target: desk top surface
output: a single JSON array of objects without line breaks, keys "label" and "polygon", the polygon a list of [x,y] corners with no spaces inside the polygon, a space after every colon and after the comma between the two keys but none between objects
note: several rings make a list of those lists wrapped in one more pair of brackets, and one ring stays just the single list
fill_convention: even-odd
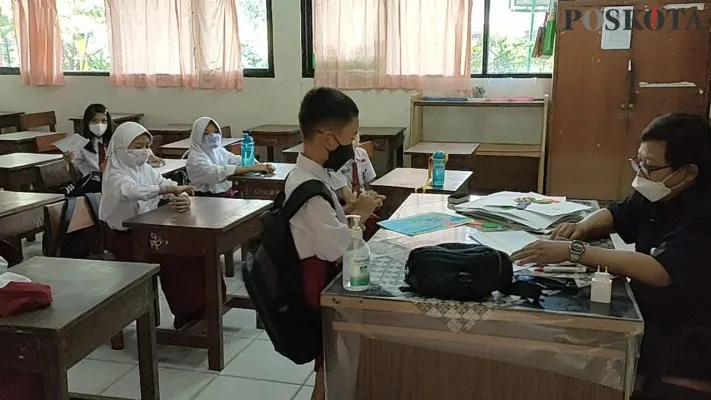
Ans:
[{"label": "desk top surface", "polygon": [[[190,147],[190,138],[186,138],[178,141],[160,146],[160,149],[168,149],[177,150],[175,149],[184,150],[188,150]],[[242,138],[232,138],[222,137],[221,144],[222,148],[233,144],[242,141]]]},{"label": "desk top surface", "polygon": [[149,212],[132,218],[124,222],[125,227],[168,227],[214,231],[225,231],[258,216],[272,206],[272,201],[264,200],[255,200],[224,198],[192,197],[190,210],[183,213],[175,212],[169,205],[165,205]]},{"label": "desk top surface", "polygon": [[[359,131],[361,135],[361,138],[369,136],[395,136],[404,132],[406,128],[404,127],[360,127]],[[365,141],[362,138],[361,141]]]},{"label": "desk top surface", "polygon": [[[370,184],[374,187],[390,187],[412,189],[417,189],[422,187],[427,181],[428,173],[426,169],[407,168],[396,168]],[[466,184],[473,174],[471,171],[464,171],[446,170],[444,187],[436,190],[439,192],[449,192],[453,193],[457,192],[460,188]],[[429,185],[426,190],[433,190]]]},{"label": "desk top surface", "polygon": [[405,150],[405,154],[426,154],[430,155],[440,150],[450,155],[473,155],[480,143],[466,143],[444,142],[420,142]]},{"label": "desk top surface", "polygon": [[253,134],[280,134],[289,135],[300,134],[300,129],[298,125],[280,125],[274,124],[272,125],[261,125],[248,129],[249,132]]},{"label": "desk top surface", "polygon": [[28,153],[12,153],[10,154],[0,155],[0,170],[16,170],[47,163],[54,161],[60,160],[64,157],[60,154],[50,154]]},{"label": "desk top surface", "polygon": [[[336,279],[327,287],[322,296],[341,296],[365,298],[374,300],[403,301],[412,302],[422,309],[440,303],[447,307],[455,303],[464,306],[481,304],[472,302],[463,303],[421,298],[414,294],[400,292],[399,287],[404,285],[404,267],[411,249],[443,243],[475,243],[468,234],[470,227],[460,226],[427,234],[411,237],[381,228],[369,242],[371,253],[371,290],[364,292],[349,292],[344,290],[340,279]],[[573,314],[587,317],[619,319],[641,323],[642,319],[627,282],[619,278],[614,280],[612,303],[599,307],[590,301],[590,287],[580,289],[577,295],[556,294],[548,296],[537,306],[525,301],[510,301],[511,296],[506,296],[499,304],[493,305],[486,303],[488,307],[517,311],[548,312],[566,315]],[[455,213],[447,207],[447,196],[436,194],[412,194],[390,218],[402,218],[429,212]],[[593,241],[590,245],[612,248],[612,240]],[[597,202],[585,202],[593,206],[597,207]],[[373,271],[377,265],[382,271]]]},{"label": "desk top surface", "polygon": [[271,174],[266,174],[252,173],[245,175],[233,175],[227,178],[232,181],[242,181],[253,180],[260,181],[264,180],[273,181],[285,181],[288,175],[294,168],[296,164],[288,163],[269,163],[275,166],[275,172]]},{"label": "desk top surface", "polygon": [[24,112],[14,111],[0,111],[0,116],[18,116],[24,114]]},{"label": "desk top surface", "polygon": [[106,305],[116,296],[158,273],[159,267],[154,264],[128,263],[91,260],[39,257],[34,257],[12,268],[12,272],[28,277],[34,282],[51,286],[53,300],[52,305],[44,309],[6,318],[0,318],[0,331],[11,331],[20,330],[32,332],[43,331],[58,331],[71,326],[81,320],[83,316],[91,311]]},{"label": "desk top surface", "polygon": [[0,142],[16,142],[33,140],[39,137],[66,134],[64,133],[57,132],[37,131],[19,131],[21,132],[16,132],[4,134],[0,135]]},{"label": "desk top surface", "polygon": [[0,218],[30,209],[46,205],[60,201],[64,199],[64,195],[60,194],[27,192],[17,192],[0,190]]},{"label": "desk top surface", "polygon": [[182,168],[185,168],[187,159],[162,159],[165,161],[165,165],[159,167],[155,167],[154,170],[158,172],[159,174],[164,175],[174,172]]},{"label": "desk top surface", "polygon": [[[117,122],[124,122],[128,120],[139,119],[145,115],[142,113],[129,113],[111,112],[112,121]],[[68,119],[71,121],[82,121],[84,116],[79,116],[77,117],[72,117]]]}]

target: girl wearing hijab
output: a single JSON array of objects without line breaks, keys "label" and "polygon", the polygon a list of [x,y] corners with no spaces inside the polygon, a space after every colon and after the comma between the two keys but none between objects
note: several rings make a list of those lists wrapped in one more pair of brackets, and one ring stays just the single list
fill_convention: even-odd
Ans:
[{"label": "girl wearing hijab", "polygon": [[232,182],[228,181],[227,177],[233,175],[242,175],[250,172],[265,173],[271,173],[275,170],[272,164],[258,164],[248,167],[242,167],[242,158],[231,153],[221,146],[222,137],[221,130],[216,121],[208,117],[201,117],[194,122],[190,139],[190,149],[187,160],[187,173],[191,183],[195,186],[198,195],[231,197],[235,194],[232,190]]},{"label": "girl wearing hijab", "polygon": [[[118,261],[133,261],[132,237],[131,231],[122,225],[125,220],[157,208],[161,198],[168,199],[177,213],[189,211],[191,202],[188,195],[193,194],[193,189],[188,186],[178,186],[176,182],[164,178],[147,163],[150,156],[150,145],[152,137],[144,127],[134,122],[125,122],[117,128],[109,144],[107,152],[107,165],[102,182],[102,195],[99,210],[99,218],[107,224],[110,229],[108,246]],[[150,261],[161,263],[160,282],[171,310],[175,316],[174,327],[178,329],[197,319],[201,319],[204,312],[205,303],[204,282],[201,259],[169,255],[154,255]]]}]

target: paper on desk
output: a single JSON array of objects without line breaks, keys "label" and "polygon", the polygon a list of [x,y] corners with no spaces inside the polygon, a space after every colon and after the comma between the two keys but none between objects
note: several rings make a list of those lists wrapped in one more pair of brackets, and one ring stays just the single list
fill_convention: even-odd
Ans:
[{"label": "paper on desk", "polygon": [[[524,231],[512,231],[484,232],[471,229],[468,235],[480,244],[490,247],[503,252],[509,255],[531,243],[538,241],[537,237]],[[534,264],[519,265],[514,263],[513,266],[514,271],[522,270],[533,266]]]},{"label": "paper on desk", "polygon": [[78,134],[74,133],[75,134],[68,134],[65,138],[53,143],[58,149],[64,153],[77,151],[79,149],[85,146],[90,141]]}]

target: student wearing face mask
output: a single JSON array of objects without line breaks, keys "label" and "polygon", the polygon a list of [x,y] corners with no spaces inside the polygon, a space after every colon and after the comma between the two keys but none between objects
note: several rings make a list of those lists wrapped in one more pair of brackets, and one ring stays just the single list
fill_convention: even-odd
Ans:
[{"label": "student wearing face mask", "polygon": [[[663,349],[687,326],[691,327],[711,325],[711,301],[707,293],[711,275],[711,268],[707,265],[711,248],[711,129],[706,117],[682,113],[672,113],[655,118],[643,132],[637,156],[630,160],[631,166],[637,174],[632,183],[635,192],[625,200],[595,212],[577,224],[563,224],[556,229],[551,241],[540,241],[525,247],[512,255],[513,260],[523,263],[556,263],[569,260],[592,267],[605,266],[612,275],[628,277],[645,322],[645,330],[639,367],[642,374],[658,368]],[[707,341],[699,341],[692,351],[680,354],[680,359],[684,360],[672,374],[686,378],[711,379],[711,349]],[[624,241],[636,244],[636,252],[589,247],[581,241],[604,236],[617,232]]]},{"label": "student wearing face mask", "polygon": [[274,173],[274,166],[267,163],[242,168],[242,158],[228,151],[221,145],[222,135],[220,127],[215,120],[208,117],[202,117],[194,122],[190,139],[190,149],[188,155],[186,167],[188,176],[198,195],[209,196],[232,197],[237,194],[232,188],[232,182],[226,179],[232,175],[242,175],[250,172],[267,173]]},{"label": "student wearing face mask", "polygon": [[105,165],[106,159],[106,149],[111,139],[113,132],[113,126],[110,114],[107,108],[101,104],[92,104],[86,108],[82,121],[82,130],[81,135],[89,141],[84,148],[75,152],[64,153],[64,156],[70,169],[71,174],[75,181],[86,180],[83,186],[83,191],[88,192],[101,192],[101,173]]},{"label": "student wearing face mask", "polygon": [[[188,186],[178,186],[176,182],[164,178],[149,165],[151,136],[142,125],[132,122],[125,122],[117,128],[109,144],[107,151],[107,165],[102,183],[102,195],[99,210],[99,218],[108,225],[109,232],[108,248],[119,261],[133,261],[133,247],[131,230],[123,226],[123,222],[135,216],[157,208],[161,199],[167,200],[176,212],[188,212],[191,204],[189,196],[193,194],[193,188]],[[178,329],[203,316],[205,305],[204,273],[201,259],[170,255],[154,255],[150,261],[161,263],[160,279],[161,286],[175,319],[174,326]],[[223,282],[223,295],[226,288]]]},{"label": "student wearing face mask", "polygon": [[[338,90],[327,88],[317,88],[308,92],[303,99],[299,114],[299,125],[303,136],[304,148],[302,153],[298,155],[295,167],[289,175],[285,184],[285,192],[287,200],[298,186],[309,180],[320,180],[330,189],[334,206],[320,196],[309,199],[290,221],[290,226],[303,271],[303,288],[307,305],[315,309],[320,309],[320,293],[338,272],[342,257],[351,242],[351,234],[346,219],[346,215],[333,190],[336,173],[327,170],[337,171],[354,157],[353,140],[358,132],[359,120],[359,109],[352,99]],[[349,213],[360,215],[362,221],[366,221],[379,204],[379,198],[364,192],[349,207]],[[316,378],[312,399],[318,400],[325,399],[323,367],[323,358],[319,357],[315,364]]]}]

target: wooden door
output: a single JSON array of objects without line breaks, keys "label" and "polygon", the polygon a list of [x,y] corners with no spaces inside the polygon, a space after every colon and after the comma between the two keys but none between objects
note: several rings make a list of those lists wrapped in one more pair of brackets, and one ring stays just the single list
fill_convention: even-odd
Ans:
[{"label": "wooden door", "polygon": [[[619,161],[624,151],[623,147],[627,116],[626,106],[629,89],[627,69],[630,56],[630,50],[601,50],[601,31],[587,31],[581,23],[577,23],[572,30],[561,31],[564,24],[560,24],[556,42],[551,122],[549,134],[549,143],[547,179],[547,192],[554,195],[563,195],[572,198],[616,199],[618,195],[618,184],[621,165]],[[567,8],[584,11],[595,8],[602,11],[602,7],[582,7],[559,2],[559,18],[563,19]]]},{"label": "wooden door", "polygon": [[[635,30],[632,36],[631,55],[632,71],[629,78],[632,83],[628,106],[628,121],[625,135],[624,150],[628,158],[636,154],[639,144],[642,130],[656,117],[676,110],[708,116],[709,110],[709,64],[711,34],[709,30],[711,26],[711,2],[705,2],[702,11],[694,8],[684,10],[686,15],[678,15],[678,28],[690,28],[674,30],[668,19],[659,30]],[[634,175],[627,160],[620,160],[621,169],[618,198],[625,198],[632,190],[630,185]],[[698,30],[694,24],[688,25],[692,13],[696,13],[702,25]],[[645,10],[643,6],[635,6],[641,16]],[[673,86],[686,83],[687,87]],[[664,3],[657,6],[663,7]]]}]

